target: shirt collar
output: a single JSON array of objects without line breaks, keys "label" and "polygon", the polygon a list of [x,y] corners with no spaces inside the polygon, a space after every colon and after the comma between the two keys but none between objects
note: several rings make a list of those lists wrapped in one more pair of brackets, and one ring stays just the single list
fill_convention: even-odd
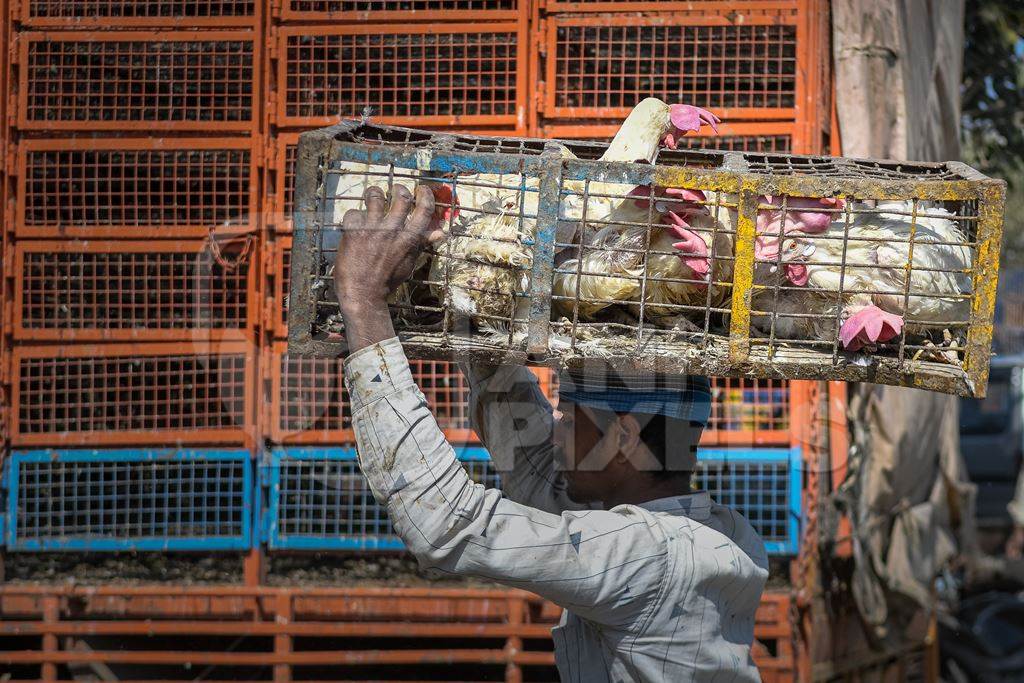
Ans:
[{"label": "shirt collar", "polygon": [[707,491],[698,491],[690,494],[657,499],[639,504],[640,507],[653,512],[668,512],[682,514],[696,520],[707,519],[710,515],[712,501]]}]

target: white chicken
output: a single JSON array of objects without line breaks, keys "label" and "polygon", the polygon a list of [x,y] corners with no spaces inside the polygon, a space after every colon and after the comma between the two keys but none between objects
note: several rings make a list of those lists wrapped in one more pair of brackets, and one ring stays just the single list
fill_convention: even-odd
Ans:
[{"label": "white chicken", "polygon": [[[525,323],[532,263],[532,242],[535,236],[538,199],[538,179],[509,175],[479,174],[459,177],[455,191],[452,235],[438,247],[439,254],[431,262],[430,280],[436,294],[446,292],[445,306],[457,313],[475,318],[479,326],[505,332],[509,323]],[[601,161],[652,162],[661,143],[674,148],[677,138],[687,132],[699,130],[702,124],[717,125],[718,119],[708,112],[686,105],[668,105],[655,98],[646,98],[633,109],[602,156]],[[562,185],[567,191],[560,203],[560,242],[568,243],[575,232],[582,241],[590,237],[572,227],[584,221],[592,233],[608,230],[610,222],[643,223],[648,222],[648,210],[633,199],[625,199],[635,188],[630,185],[592,181],[585,188],[583,181],[566,181]],[[555,291],[568,291],[556,275]],[[565,148],[562,153],[569,158],[573,155]]]},{"label": "white chicken", "polygon": [[[784,289],[765,288],[755,294],[751,307],[763,311],[775,310],[774,335],[779,338],[835,341],[837,324],[840,346],[851,351],[893,340],[905,329],[907,337],[925,338],[966,324],[969,311],[971,252],[953,214],[940,207],[919,207],[912,230],[913,201],[881,202],[874,209],[860,202],[851,206],[849,228],[843,218],[831,221],[826,230],[811,238],[801,231],[785,232],[782,257],[774,256],[785,265],[780,272],[770,272],[776,267],[759,263],[756,280],[762,285],[780,277]],[[771,315],[755,315],[751,323],[762,333],[771,334]],[[912,261],[908,296],[906,267]]]}]

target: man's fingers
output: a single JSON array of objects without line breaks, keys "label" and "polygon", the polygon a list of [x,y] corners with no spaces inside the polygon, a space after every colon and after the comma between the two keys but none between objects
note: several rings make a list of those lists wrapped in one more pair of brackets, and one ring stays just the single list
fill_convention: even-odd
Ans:
[{"label": "man's fingers", "polygon": [[392,187],[391,196],[391,206],[387,216],[387,222],[390,228],[401,228],[404,224],[409,211],[412,205],[413,201],[412,195],[407,188],[401,185],[396,185]]},{"label": "man's fingers", "polygon": [[366,207],[367,221],[369,225],[374,226],[378,225],[385,217],[386,199],[383,191],[379,187],[373,186],[369,186],[364,193],[364,202]]},{"label": "man's fingers", "polygon": [[362,228],[364,223],[364,212],[357,209],[350,209],[343,216],[341,227],[342,230],[357,230]]},{"label": "man's fingers", "polygon": [[415,207],[410,217],[408,225],[409,229],[418,236],[427,237],[429,233],[429,229],[434,215],[435,205],[435,201],[434,196],[430,188],[425,185],[419,185],[416,190],[416,200]]}]

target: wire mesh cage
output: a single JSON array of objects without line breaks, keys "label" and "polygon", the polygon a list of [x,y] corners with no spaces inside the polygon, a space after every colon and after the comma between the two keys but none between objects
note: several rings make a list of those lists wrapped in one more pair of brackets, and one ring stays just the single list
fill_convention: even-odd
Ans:
[{"label": "wire mesh cage", "polygon": [[333,290],[333,266],[343,214],[361,207],[365,188],[426,183],[437,197],[436,219],[448,237],[422,258],[420,269],[392,296],[393,316],[411,356],[574,366],[596,358],[620,367],[742,377],[868,381],[979,396],[986,390],[1005,185],[959,163],[919,163],[709,150],[658,149],[652,165],[608,160],[608,144],[452,135],[373,125],[354,121],[300,136],[289,316],[291,352],[336,355],[343,349],[343,322]]},{"label": "wire mesh cage", "polygon": [[[268,546],[273,549],[306,549],[392,550],[404,547],[392,527],[385,510],[374,498],[359,470],[354,449],[348,448],[278,448],[271,451],[269,467],[263,470],[264,484],[269,494],[265,527]],[[716,502],[732,507],[744,515],[765,541],[766,550],[773,554],[794,554],[797,549],[800,512],[800,458],[798,450],[763,449],[747,451],[715,450],[699,451],[695,483],[710,493]],[[500,476],[483,447],[471,446],[456,449],[456,453],[472,480],[491,488],[500,488]]]},{"label": "wire mesh cage", "polygon": [[[352,411],[343,380],[341,360],[298,356],[286,353],[284,343],[274,345],[269,361],[271,372],[271,427],[269,437],[273,443],[290,445],[303,444],[351,444],[355,442],[351,421]],[[479,439],[471,428],[468,405],[469,386],[461,372],[451,363],[441,361],[417,360],[411,362],[411,370],[435,419],[449,441],[453,443],[478,443]],[[551,390],[546,371],[539,367],[536,371],[542,390],[550,396]]]},{"label": "wire mesh cage", "polygon": [[801,53],[797,48],[797,13],[794,5],[766,10],[720,9],[710,11],[698,8],[688,13],[641,16],[633,14],[549,17],[545,25],[544,115],[552,119],[623,118],[635,102],[646,96],[681,98],[703,108],[713,108],[725,119],[795,119]]},{"label": "wire mesh cage", "polygon": [[369,106],[382,120],[432,126],[518,126],[525,106],[526,35],[520,23],[420,24],[390,26],[350,24],[327,27],[286,26],[279,30],[278,92],[277,122],[283,126],[307,126],[328,125],[342,117],[359,116]]},{"label": "wire mesh cage", "polygon": [[450,21],[454,18],[460,21],[471,20],[499,20],[516,19],[518,11],[524,10],[527,3],[523,0],[284,0],[280,15],[283,21],[351,20],[360,21]]},{"label": "wire mesh cage", "polygon": [[259,56],[251,31],[211,31],[198,40],[195,32],[136,31],[119,33],[89,32],[25,33],[20,42],[20,84],[18,127],[25,129],[123,130],[128,125],[142,123],[164,129],[210,131],[248,131],[253,127]]},{"label": "wire mesh cage", "polygon": [[252,161],[252,144],[249,140],[225,138],[147,139],[112,138],[108,139],[24,139],[18,146],[18,183],[15,229],[19,237],[64,239],[68,237],[157,238],[206,238],[212,227],[239,232],[253,230],[256,218],[257,170]]},{"label": "wire mesh cage", "polygon": [[21,4],[21,20],[24,25],[35,27],[82,27],[95,24],[105,28],[115,21],[119,27],[155,26],[187,22],[191,26],[222,26],[251,24],[257,16],[257,0],[29,0]]},{"label": "wire mesh cage", "polygon": [[[267,507],[266,540],[270,549],[299,549],[396,550],[404,547],[394,530],[385,508],[377,503],[359,469],[354,450],[339,448],[293,448],[272,450],[270,465],[264,472],[265,484],[269,492],[269,502]],[[490,488],[500,488],[500,478],[483,448],[462,448],[455,452],[473,480]]]},{"label": "wire mesh cage", "polygon": [[248,451],[180,450],[140,450],[52,451],[13,451],[7,465],[6,478],[8,521],[5,540],[10,551],[112,551],[235,550],[251,548],[252,465]]},{"label": "wire mesh cage", "polygon": [[253,439],[255,373],[251,347],[247,342],[226,342],[213,345],[202,343],[164,343],[43,346],[17,346],[12,353],[12,444],[16,446],[61,446],[197,444],[247,444]]},{"label": "wire mesh cage", "polygon": [[250,277],[250,257],[237,242],[234,251],[226,250],[235,260],[215,259],[205,241],[20,241],[14,249],[15,297],[13,328],[15,338],[33,340],[53,339],[84,340],[168,341],[174,338],[197,340],[245,339],[255,322],[255,277]]}]

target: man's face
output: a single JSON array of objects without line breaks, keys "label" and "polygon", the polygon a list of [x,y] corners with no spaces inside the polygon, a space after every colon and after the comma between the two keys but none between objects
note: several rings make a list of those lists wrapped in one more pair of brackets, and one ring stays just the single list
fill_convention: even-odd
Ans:
[{"label": "man's face", "polygon": [[599,502],[607,499],[609,490],[616,485],[617,476],[610,460],[616,454],[608,449],[608,443],[601,443],[606,431],[598,423],[607,422],[599,419],[587,408],[562,399],[555,411],[554,441],[559,452],[569,497],[579,503]]}]

